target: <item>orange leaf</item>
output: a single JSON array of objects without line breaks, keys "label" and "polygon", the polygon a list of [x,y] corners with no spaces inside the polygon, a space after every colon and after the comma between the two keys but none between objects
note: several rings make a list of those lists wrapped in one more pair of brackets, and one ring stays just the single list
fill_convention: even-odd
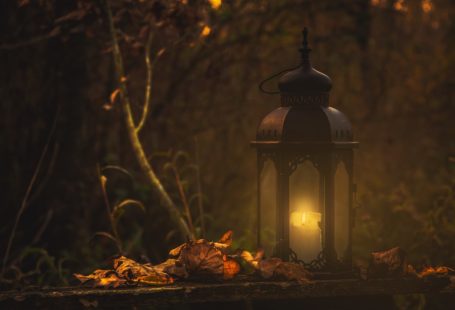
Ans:
[{"label": "orange leaf", "polygon": [[110,103],[112,104],[114,103],[116,98],[120,92],[120,89],[118,88],[116,89],[111,93],[110,98]]},{"label": "orange leaf", "polygon": [[223,274],[223,278],[226,279],[232,279],[235,275],[239,273],[240,269],[240,265],[239,264],[236,260],[232,259],[226,259],[224,262]]},{"label": "orange leaf", "polygon": [[77,279],[83,283],[81,284],[91,283],[95,287],[117,287],[121,285],[126,284],[127,281],[123,278],[119,277],[113,270],[104,270],[98,269],[100,270],[96,270],[91,274],[86,276],[79,274],[73,274]]},{"label": "orange leaf", "polygon": [[232,230],[228,230],[227,232],[223,234],[223,235],[218,242],[219,243],[227,244],[230,245],[232,244],[232,240],[233,232]]},{"label": "orange leaf", "polygon": [[436,275],[446,275],[450,272],[453,272],[454,270],[450,268],[445,266],[441,266],[433,267],[430,266],[423,269],[419,274],[420,277],[426,277]]},{"label": "orange leaf", "polygon": [[199,277],[207,276],[210,277],[218,277],[223,275],[223,269],[224,265],[222,252],[210,243],[204,240],[199,240],[195,242],[188,243],[182,248],[179,259],[186,268],[190,276]]}]

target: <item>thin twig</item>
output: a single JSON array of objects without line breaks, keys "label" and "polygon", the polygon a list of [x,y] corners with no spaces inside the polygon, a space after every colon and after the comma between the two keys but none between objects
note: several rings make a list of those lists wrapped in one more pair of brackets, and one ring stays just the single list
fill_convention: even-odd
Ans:
[{"label": "thin twig", "polygon": [[198,140],[197,136],[194,138],[195,142],[195,157],[197,168],[196,173],[196,177],[198,196],[198,206],[200,219],[201,229],[201,237],[204,238],[205,236],[205,226],[204,211],[203,206],[201,184],[200,171],[199,150]]},{"label": "thin twig", "polygon": [[46,142],[34,172],[30,181],[27,188],[20,207],[16,215],[15,221],[11,232],[8,241],[7,246],[3,260],[2,269],[0,277],[3,277],[9,257],[10,252],[19,222],[22,215],[26,209],[28,205],[28,200],[40,170],[49,148],[50,143],[55,131],[58,118],[60,112],[60,108],[58,108],[57,112]]},{"label": "thin twig", "polygon": [[153,65],[150,56],[150,51],[151,45],[153,38],[153,32],[151,29],[146,43],[145,50],[145,61],[147,69],[147,78],[145,87],[145,91],[144,102],[141,118],[139,124],[136,128],[136,133],[139,133],[143,127],[147,118],[150,104],[151,92],[152,77],[153,69]]},{"label": "thin twig", "polygon": [[188,223],[189,228],[193,234],[194,235],[196,234],[195,233],[191,214],[188,201],[184,190],[183,187],[179,172],[178,171],[175,165],[173,163],[172,168],[175,177],[176,183],[182,203],[183,204]]},{"label": "thin twig", "polygon": [[122,254],[123,253],[121,241],[119,237],[119,236],[116,224],[110,204],[106,189],[106,186],[107,180],[105,176],[101,174],[101,171],[98,164],[97,169],[103,196],[104,202],[106,209],[107,214],[111,227],[112,232],[114,237],[116,241],[116,245],[118,249],[120,254]]},{"label": "thin twig", "polygon": [[124,68],[120,49],[116,34],[116,31],[111,9],[108,1],[104,1],[108,17],[109,27],[111,37],[113,46],[114,61],[116,74],[121,96],[121,103],[129,137],[135,154],[141,168],[162,200],[164,206],[168,211],[178,226],[183,238],[185,240],[189,237],[194,240],[194,237],[185,220],[167,192],[148,161],[144,150],[137,133],[131,109],[131,105],[124,77]]}]

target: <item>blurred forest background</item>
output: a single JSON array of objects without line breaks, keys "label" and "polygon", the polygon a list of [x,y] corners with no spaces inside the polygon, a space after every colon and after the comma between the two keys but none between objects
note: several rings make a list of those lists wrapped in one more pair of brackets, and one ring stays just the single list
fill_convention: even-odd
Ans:
[{"label": "blurred forest background", "polygon": [[[153,66],[150,112],[139,135],[149,160],[178,208],[184,213],[183,192],[191,211],[197,235],[203,234],[199,208],[202,203],[205,237],[215,239],[228,228],[235,231],[235,246],[254,249],[256,194],[256,155],[248,143],[254,138],[258,120],[279,104],[279,98],[259,93],[257,84],[271,74],[298,64],[298,48],[303,25],[309,27],[313,66],[333,79],[330,103],[351,118],[355,137],[362,145],[356,153],[357,211],[354,244],[355,255],[358,260],[367,259],[370,252],[399,245],[406,250],[414,264],[443,264],[455,267],[455,130],[454,83],[455,61],[454,44],[455,30],[453,0],[287,0],[273,1],[223,0],[111,0],[111,5],[124,62],[126,82],[136,122],[142,110],[147,73],[144,51],[148,50]],[[120,103],[106,8],[103,1],[9,0],[0,2],[0,83],[1,113],[0,150],[1,199],[0,222],[0,253],[4,256],[14,223],[18,219],[9,254],[3,262],[3,281],[8,285],[16,283],[67,284],[73,272],[89,272],[118,252],[114,242],[99,232],[112,232],[100,182],[100,172],[106,177],[106,195],[112,206],[128,198],[143,203],[124,207],[116,225],[123,252],[136,259],[162,261],[169,249],[182,241],[175,224],[138,164],[129,140]],[[28,196],[27,189],[35,173],[36,178]],[[24,196],[26,200],[18,217]]]}]

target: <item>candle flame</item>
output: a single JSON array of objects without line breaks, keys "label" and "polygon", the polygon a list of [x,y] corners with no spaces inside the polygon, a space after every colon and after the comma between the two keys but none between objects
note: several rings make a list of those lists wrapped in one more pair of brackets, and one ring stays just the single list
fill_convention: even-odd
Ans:
[{"label": "candle flame", "polygon": [[322,216],[320,212],[305,211],[307,212],[293,212],[291,215],[291,222],[294,227],[304,227],[310,229],[319,229]]}]

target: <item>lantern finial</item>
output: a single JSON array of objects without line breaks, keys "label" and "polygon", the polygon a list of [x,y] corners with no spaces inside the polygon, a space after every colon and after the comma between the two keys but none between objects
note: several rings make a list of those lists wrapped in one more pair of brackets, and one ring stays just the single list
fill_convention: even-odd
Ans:
[{"label": "lantern finial", "polygon": [[302,46],[299,50],[301,54],[302,60],[302,64],[304,68],[308,68],[309,69],[311,67],[309,57],[309,53],[311,52],[311,48],[309,48],[308,43],[308,28],[306,27],[305,26],[302,32],[303,36]]}]

